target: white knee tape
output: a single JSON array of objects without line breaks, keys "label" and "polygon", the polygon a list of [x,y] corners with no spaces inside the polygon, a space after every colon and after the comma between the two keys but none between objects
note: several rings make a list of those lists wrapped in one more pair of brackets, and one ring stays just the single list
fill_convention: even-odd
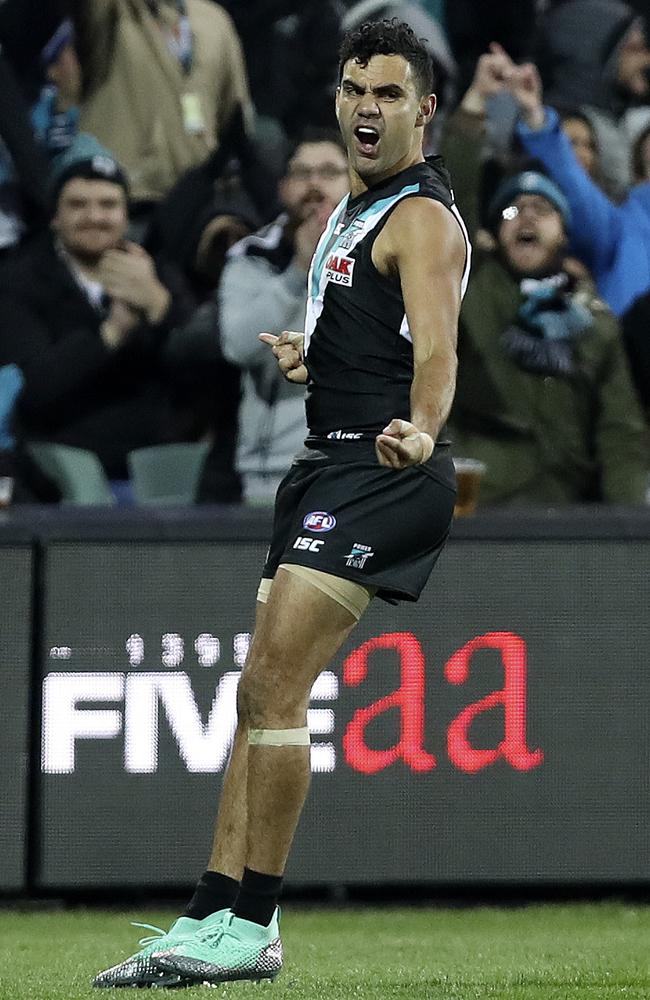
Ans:
[{"label": "white knee tape", "polygon": [[303,728],[280,730],[258,729],[250,729],[248,732],[248,742],[250,745],[273,746],[310,746],[310,735],[308,727]]}]

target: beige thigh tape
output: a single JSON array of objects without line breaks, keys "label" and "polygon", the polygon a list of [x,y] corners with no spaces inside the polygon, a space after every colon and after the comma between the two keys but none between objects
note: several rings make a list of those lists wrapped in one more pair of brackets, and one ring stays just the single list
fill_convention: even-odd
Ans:
[{"label": "beige thigh tape", "polygon": [[248,743],[252,745],[273,746],[310,746],[310,735],[308,727],[294,729],[281,730],[250,729],[248,732]]},{"label": "beige thigh tape", "polygon": [[268,601],[273,580],[272,578],[261,578],[257,594],[257,601],[266,604]]},{"label": "beige thigh tape", "polygon": [[350,612],[357,621],[361,618],[371,600],[374,596],[377,588],[364,586],[355,582],[311,568],[292,564],[281,564],[281,568],[307,581],[334,600]]}]

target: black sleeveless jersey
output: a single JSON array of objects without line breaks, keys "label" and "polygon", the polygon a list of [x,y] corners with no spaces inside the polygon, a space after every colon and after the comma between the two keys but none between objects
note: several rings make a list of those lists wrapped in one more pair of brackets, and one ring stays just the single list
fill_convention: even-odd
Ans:
[{"label": "black sleeveless jersey", "polygon": [[455,205],[449,177],[438,156],[404,170],[354,198],[346,197],[336,208],[317,247],[310,270],[305,335],[306,362],[309,374],[306,404],[307,421],[311,437],[350,440],[377,434],[394,417],[410,419],[410,390],[413,377],[413,350],[399,281],[379,274],[372,261],[372,248],[396,205],[406,197],[427,197],[442,203],[457,217],[467,245],[466,264],[462,280],[462,294],[467,286],[471,250],[465,227]]}]

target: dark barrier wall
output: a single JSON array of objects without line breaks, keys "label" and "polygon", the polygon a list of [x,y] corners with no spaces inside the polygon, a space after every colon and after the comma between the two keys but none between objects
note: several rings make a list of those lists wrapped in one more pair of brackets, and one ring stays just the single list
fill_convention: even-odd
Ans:
[{"label": "dark barrier wall", "polygon": [[32,550],[30,545],[7,545],[0,540],[0,821],[0,891],[16,891],[24,888],[26,873],[27,780],[28,776],[30,666],[31,644]]},{"label": "dark barrier wall", "polygon": [[[457,529],[420,604],[395,608],[376,601],[331,669],[318,681],[312,699],[313,784],[289,871],[292,883],[510,880],[520,882],[647,881],[650,820],[649,772],[650,718],[647,653],[650,643],[647,584],[650,544],[647,517],[640,538],[622,528],[619,537],[592,537],[563,522],[514,525],[507,517]],[[245,655],[265,542],[249,531],[249,540],[177,539],[168,523],[162,540],[50,540],[44,555],[42,798],[38,883],[44,887],[189,884],[205,866],[218,791],[232,733],[237,676]]]}]

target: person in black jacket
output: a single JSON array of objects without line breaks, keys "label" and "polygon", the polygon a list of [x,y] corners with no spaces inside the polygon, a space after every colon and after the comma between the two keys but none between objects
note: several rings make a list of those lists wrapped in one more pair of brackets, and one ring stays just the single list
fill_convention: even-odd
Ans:
[{"label": "person in black jacket", "polygon": [[26,380],[16,405],[16,427],[22,441],[48,441],[89,449],[97,453],[110,479],[123,479],[127,476],[126,455],[131,449],[182,439],[181,422],[170,397],[170,383],[162,356],[169,331],[188,317],[190,306],[174,273],[160,269],[142,248],[126,240],[128,205],[126,176],[111,155],[89,136],[81,136],[56,164],[52,184],[54,213],[49,230],[23,248],[4,275],[0,298],[0,364],[16,363]]}]

